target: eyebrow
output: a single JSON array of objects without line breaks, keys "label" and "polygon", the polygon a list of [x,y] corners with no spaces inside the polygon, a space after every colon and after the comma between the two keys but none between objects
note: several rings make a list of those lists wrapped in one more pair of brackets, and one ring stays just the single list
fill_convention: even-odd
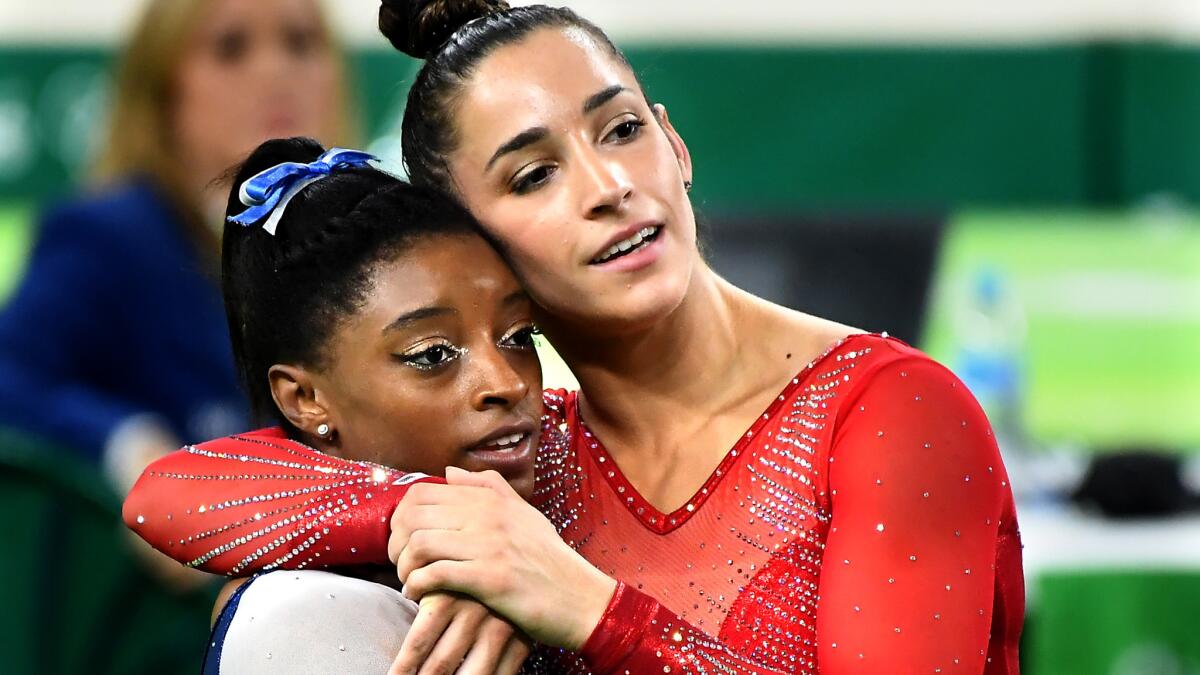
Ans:
[{"label": "eyebrow", "polygon": [[444,307],[431,306],[417,309],[403,314],[398,317],[382,330],[385,333],[395,330],[400,330],[422,320],[446,315],[454,313],[451,309]]},{"label": "eyebrow", "polygon": [[510,306],[523,301],[531,301],[526,291],[519,289],[504,297],[501,301],[501,306]]},{"label": "eyebrow", "polygon": [[622,92],[628,89],[620,84],[615,84],[604,89],[588,98],[584,103],[582,108],[583,114],[588,114],[603,105]]},{"label": "eyebrow", "polygon": [[485,171],[489,170],[494,163],[502,156],[519,150],[543,139],[549,135],[549,130],[545,127],[532,127],[519,133],[498,148],[488,161],[485,167]]},{"label": "eyebrow", "polygon": [[[532,127],[519,133],[499,147],[488,161],[485,167],[485,171],[490,170],[491,166],[502,156],[519,150],[543,139],[550,133],[546,127]],[[587,98],[582,107],[583,114],[587,114],[602,106],[616,96],[628,89],[622,85],[614,84]]]}]

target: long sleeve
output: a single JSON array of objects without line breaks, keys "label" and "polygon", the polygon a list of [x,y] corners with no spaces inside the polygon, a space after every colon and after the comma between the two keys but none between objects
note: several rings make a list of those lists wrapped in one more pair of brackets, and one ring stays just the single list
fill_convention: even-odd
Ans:
[{"label": "long sleeve", "polygon": [[93,457],[98,456],[111,431],[125,418],[144,411],[115,395],[90,385],[85,371],[90,367],[80,359],[104,360],[106,350],[105,315],[110,308],[119,307],[121,290],[111,270],[122,268],[122,247],[90,225],[76,209],[54,211],[43,222],[40,236],[22,282],[0,316],[0,422],[56,440]]},{"label": "long sleeve", "polygon": [[243,575],[262,570],[316,568],[386,562],[391,513],[412,483],[445,481],[421,473],[406,474],[368,462],[352,462],[331,457],[285,437],[280,429],[270,429],[186,447],[150,464],[124,502],[123,515],[126,525],[158,550],[187,565],[220,574]]},{"label": "long sleeve", "polygon": [[688,623],[653,598],[620,582],[603,617],[579,653],[591,672],[600,675],[624,673],[735,673],[739,675],[784,673],[791,672],[735,652],[720,639],[712,637]]},{"label": "long sleeve", "polygon": [[883,365],[844,410],[830,453],[830,530],[821,567],[817,621],[818,659],[822,675],[849,673],[889,673],[984,672],[992,624],[997,560],[1005,530],[1015,533],[1015,514],[1004,468],[984,414],[964,386],[944,368],[926,358],[905,358]]}]

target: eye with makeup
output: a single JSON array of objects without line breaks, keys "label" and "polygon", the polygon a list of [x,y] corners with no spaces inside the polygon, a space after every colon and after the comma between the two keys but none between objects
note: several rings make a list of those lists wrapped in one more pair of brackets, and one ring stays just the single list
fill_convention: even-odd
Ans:
[{"label": "eye with makeup", "polygon": [[499,342],[500,346],[515,349],[528,349],[532,350],[535,346],[534,341],[534,336],[541,335],[541,331],[533,324],[522,324],[511,329]]},{"label": "eye with makeup", "polygon": [[642,129],[647,123],[631,113],[626,116],[609,131],[604,136],[604,142],[625,143],[630,142],[640,136]]},{"label": "eye with makeup", "polygon": [[401,354],[397,358],[406,365],[422,371],[431,371],[447,365],[461,357],[466,352],[466,348],[460,348],[445,340],[440,340],[433,342],[425,342]]},{"label": "eye with makeup", "polygon": [[531,165],[522,168],[522,172],[518,173],[512,181],[510,190],[515,194],[520,195],[532,192],[546,183],[556,170],[556,166],[549,164]]}]

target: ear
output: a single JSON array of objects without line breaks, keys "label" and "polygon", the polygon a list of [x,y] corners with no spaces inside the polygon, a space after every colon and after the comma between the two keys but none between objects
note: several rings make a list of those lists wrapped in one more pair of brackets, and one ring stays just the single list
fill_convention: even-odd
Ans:
[{"label": "ear", "polygon": [[275,364],[268,369],[268,377],[272,395],[277,407],[286,419],[298,429],[314,438],[320,438],[317,432],[318,425],[324,423],[334,427],[330,412],[325,406],[324,397],[320,393],[316,376],[303,367],[286,364]]},{"label": "ear", "polygon": [[666,108],[663,104],[653,104],[653,111],[661,127],[666,135],[679,164],[683,182],[691,183],[693,179],[693,166],[689,151],[682,138],[670,122]]}]

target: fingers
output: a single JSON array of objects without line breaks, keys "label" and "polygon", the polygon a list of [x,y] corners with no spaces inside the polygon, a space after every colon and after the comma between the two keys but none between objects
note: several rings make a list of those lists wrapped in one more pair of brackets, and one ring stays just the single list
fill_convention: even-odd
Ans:
[{"label": "fingers", "polygon": [[419,671],[419,675],[438,675],[442,673],[453,673],[457,671],[467,654],[473,647],[479,635],[480,625],[489,615],[487,608],[475,602],[457,602],[454,609],[455,616],[446,630],[441,636]]},{"label": "fingers", "polygon": [[448,560],[439,560],[413,570],[408,574],[403,587],[403,595],[410,599],[419,599],[432,592],[441,591],[469,592],[473,590],[471,581],[475,566],[468,562]]},{"label": "fingers", "polygon": [[431,593],[421,599],[418,612],[402,643],[401,649],[389,671],[389,675],[412,675],[416,674],[453,618],[454,595],[439,593]]},{"label": "fingers", "polygon": [[397,556],[396,565],[398,578],[407,585],[412,571],[437,561],[470,561],[477,557],[480,546],[480,540],[470,534],[458,531],[438,530],[418,530],[410,535],[408,542]]},{"label": "fingers", "polygon": [[497,494],[494,489],[471,486],[450,486],[438,484],[418,484],[412,486],[394,510],[389,521],[390,532],[388,546],[388,557],[394,562],[406,545],[412,532],[422,529],[438,529],[461,530],[480,523],[483,516],[496,511],[495,501]]},{"label": "fingers", "polygon": [[466,487],[485,488],[497,491],[501,494],[515,494],[511,487],[498,472],[491,470],[480,472],[472,472],[451,466],[446,469],[447,484],[451,487]]},{"label": "fingers", "polygon": [[489,675],[493,673],[507,674],[511,675],[517,672],[529,652],[528,647],[523,647],[522,639],[523,635],[509,622],[495,615],[489,615],[481,624],[477,640],[457,672],[461,675]]},{"label": "fingers", "polygon": [[532,651],[532,640],[523,633],[518,632],[509,642],[495,670],[498,675],[516,675]]},{"label": "fingers", "polygon": [[401,552],[408,544],[414,532],[422,530],[461,530],[471,522],[471,515],[457,505],[412,505],[402,501],[394,511],[390,520],[390,531],[388,543],[388,557],[395,563]]},{"label": "fingers", "polygon": [[[474,503],[489,496],[485,490],[494,489],[494,479],[489,478],[489,483],[480,485],[473,482],[460,485],[429,483],[419,483],[411,486],[401,501],[401,505],[427,505],[461,503]],[[493,471],[488,471],[470,475],[494,474],[503,483],[503,478]],[[455,471],[471,474],[460,469],[448,467],[448,471]]]}]

